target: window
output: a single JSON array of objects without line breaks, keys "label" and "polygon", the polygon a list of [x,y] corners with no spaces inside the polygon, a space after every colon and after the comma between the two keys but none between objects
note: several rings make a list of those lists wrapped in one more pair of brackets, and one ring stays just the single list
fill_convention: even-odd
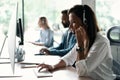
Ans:
[{"label": "window", "polygon": [[96,0],[96,15],[98,19],[98,22],[102,30],[106,31],[107,30],[111,27],[115,26],[119,26],[120,24],[120,19],[119,15],[120,17],[120,12],[119,8],[120,0],[115,1],[113,0]]},{"label": "window", "polygon": [[[62,10],[71,8],[72,6],[77,4],[81,4],[81,0],[24,0],[24,8],[25,24],[25,39],[28,40],[32,41],[36,40],[36,37],[38,40],[39,34],[38,21],[39,17],[43,16],[47,17],[48,21],[48,23],[51,29],[53,29],[52,25],[53,26],[54,23],[57,27],[58,25],[60,29],[57,33],[54,29],[55,32],[54,33],[55,36],[54,37],[59,43],[61,39],[60,35],[61,36],[63,35],[61,35],[63,32],[63,28],[61,24],[61,12]],[[35,36],[32,36],[32,39],[29,35],[31,34]]]},{"label": "window", "polygon": [[60,15],[62,10],[67,9],[68,9],[74,5],[77,4],[81,4],[81,0],[56,0],[58,1],[54,0],[24,0],[24,3],[25,7],[24,5],[25,15],[25,26],[26,28],[32,26],[34,27],[37,26],[37,23],[40,16],[46,16],[48,18],[49,24],[53,25],[51,24],[55,23],[59,23],[62,24],[60,23],[61,21],[61,17]]},{"label": "window", "polygon": [[15,5],[15,1],[14,3],[13,0],[3,0],[1,1],[0,2],[0,34],[5,33],[3,34],[7,34],[7,32],[9,24],[10,19],[12,15],[12,11],[14,10],[12,10]]}]

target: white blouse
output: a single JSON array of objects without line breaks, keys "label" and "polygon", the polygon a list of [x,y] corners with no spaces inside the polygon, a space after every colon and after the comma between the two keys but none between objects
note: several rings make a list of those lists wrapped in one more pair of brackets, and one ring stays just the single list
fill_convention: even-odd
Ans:
[{"label": "white blouse", "polygon": [[[112,57],[111,50],[109,42],[109,40],[101,35],[100,33],[97,33],[97,36],[94,43],[90,49],[88,55],[86,59],[77,61],[75,65],[76,65],[76,69],[80,77],[81,76],[89,76],[96,80],[113,80],[117,77],[113,74],[112,67],[112,62],[113,58]],[[72,50],[70,51],[72,52],[70,52],[63,57],[61,58],[65,61],[66,65],[66,66],[71,65],[74,63],[77,57],[77,53],[76,51],[77,43]]]}]

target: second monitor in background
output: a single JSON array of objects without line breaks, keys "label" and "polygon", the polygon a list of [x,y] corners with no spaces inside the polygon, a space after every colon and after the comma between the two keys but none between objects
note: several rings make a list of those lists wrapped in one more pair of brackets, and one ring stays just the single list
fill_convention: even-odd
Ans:
[{"label": "second monitor in background", "polygon": [[23,61],[24,60],[24,56],[25,52],[23,48],[24,44],[24,36],[22,24],[23,23],[20,17],[19,19],[18,17],[17,22],[16,31],[16,35],[19,39],[20,37],[20,40],[18,40],[18,45],[16,49],[16,53],[15,56],[17,60],[17,62]]},{"label": "second monitor in background", "polygon": [[24,35],[23,30],[21,18],[18,18],[17,24],[16,33],[17,37],[21,38],[20,39],[19,45],[24,45],[24,38],[23,33]]}]

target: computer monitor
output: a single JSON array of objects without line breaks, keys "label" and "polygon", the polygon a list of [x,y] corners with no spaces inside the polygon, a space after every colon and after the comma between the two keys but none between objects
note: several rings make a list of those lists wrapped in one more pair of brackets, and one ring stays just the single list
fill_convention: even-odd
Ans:
[{"label": "computer monitor", "polygon": [[20,38],[19,45],[24,45],[24,41],[23,32],[22,22],[21,18],[18,18],[17,22],[16,33],[17,37],[19,37]]},{"label": "computer monitor", "polygon": [[20,62],[24,60],[24,56],[25,52],[23,48],[24,44],[24,39],[23,32],[23,28],[22,24],[23,22],[21,18],[17,18],[17,22],[16,31],[16,37],[20,39],[17,41],[16,40],[17,45],[16,48],[16,52],[15,57],[17,62]]},{"label": "computer monitor", "polygon": [[17,19],[18,9],[18,5],[16,2],[15,8],[10,21],[8,32],[8,49],[10,60],[13,73],[14,73],[15,63],[15,59],[16,45],[16,31]]},{"label": "computer monitor", "polygon": [[[24,56],[25,52],[22,48],[21,46],[23,46],[24,42],[23,36],[24,38],[23,33],[22,21],[21,18],[18,18],[18,4],[17,2],[13,13],[10,21],[8,32],[8,50],[11,64],[13,72],[14,74],[15,64],[16,61],[19,62],[24,60]],[[18,38],[15,37],[19,37],[20,39],[20,41],[16,39]]]}]

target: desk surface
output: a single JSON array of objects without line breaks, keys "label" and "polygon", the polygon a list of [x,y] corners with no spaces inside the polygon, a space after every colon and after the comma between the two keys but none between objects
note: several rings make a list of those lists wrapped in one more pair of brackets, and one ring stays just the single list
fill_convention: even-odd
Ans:
[{"label": "desk surface", "polygon": [[[71,67],[67,67],[59,70],[57,70],[52,73],[54,75],[51,77],[37,78],[36,74],[35,76],[33,69],[35,68],[21,68],[21,64],[17,63],[15,65],[15,74],[14,76],[18,76],[16,77],[12,77],[0,78],[0,80],[91,80],[91,79],[83,77],[78,77],[78,75],[75,69],[76,68]],[[57,63],[59,61],[60,57],[56,56],[44,56],[46,55],[34,56],[34,54],[38,51],[36,50],[40,48],[39,47],[35,48],[34,48],[31,46],[30,46],[26,48],[25,46],[25,53],[26,51],[25,57],[25,61],[23,62],[27,62],[30,63],[28,62],[37,63],[41,63],[45,62],[43,63],[53,64]],[[13,76],[13,75],[11,67],[10,63],[6,63],[8,64],[0,64],[0,75],[6,76],[8,75],[9,77],[10,75]],[[5,75],[3,74],[7,74],[7,75]],[[8,74],[6,73],[10,73]]]}]

